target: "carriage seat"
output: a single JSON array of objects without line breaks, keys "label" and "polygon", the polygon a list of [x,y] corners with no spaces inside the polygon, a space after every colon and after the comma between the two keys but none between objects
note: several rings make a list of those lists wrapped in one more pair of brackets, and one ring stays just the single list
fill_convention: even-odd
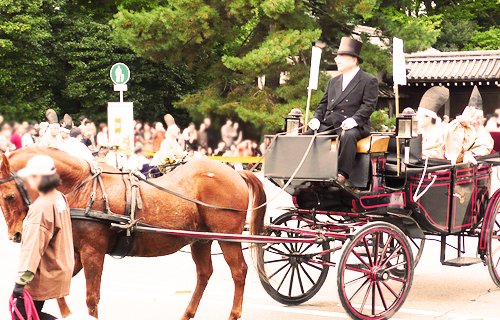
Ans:
[{"label": "carriage seat", "polygon": [[371,135],[358,141],[357,146],[357,153],[363,153],[365,154],[370,153],[374,153],[387,152],[390,138],[390,136],[378,135]]}]

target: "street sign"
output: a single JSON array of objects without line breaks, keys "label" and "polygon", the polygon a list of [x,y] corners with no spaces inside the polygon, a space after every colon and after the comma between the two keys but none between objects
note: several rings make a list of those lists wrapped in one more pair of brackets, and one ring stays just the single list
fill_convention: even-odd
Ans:
[{"label": "street sign", "polygon": [[128,67],[128,66],[123,63],[117,63],[112,66],[112,67],[110,71],[110,75],[111,79],[115,85],[123,85],[127,83],[129,81],[130,77],[130,71]]}]

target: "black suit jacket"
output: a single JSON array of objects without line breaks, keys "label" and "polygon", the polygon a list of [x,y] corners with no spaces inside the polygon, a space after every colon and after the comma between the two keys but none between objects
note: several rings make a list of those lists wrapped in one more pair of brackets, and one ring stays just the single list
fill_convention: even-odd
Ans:
[{"label": "black suit jacket", "polygon": [[342,91],[342,75],[331,79],[328,83],[325,94],[317,106],[314,115],[322,124],[329,126],[340,127],[341,123],[347,118],[352,117],[357,123],[363,135],[369,135],[371,128],[370,117],[377,104],[378,98],[378,80],[372,75],[361,70],[358,72],[348,85],[344,91]]}]

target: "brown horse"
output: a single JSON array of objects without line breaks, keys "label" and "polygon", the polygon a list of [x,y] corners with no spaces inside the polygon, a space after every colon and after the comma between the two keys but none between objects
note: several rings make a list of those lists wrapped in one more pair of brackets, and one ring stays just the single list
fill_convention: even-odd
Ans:
[{"label": "brown horse", "polygon": [[[253,209],[265,203],[266,198],[263,186],[256,176],[249,172],[237,172],[225,165],[208,159],[199,158],[191,161],[168,174],[152,181],[156,184],[184,195],[216,206],[241,210],[241,212],[208,208],[174,196],[141,182],[140,191],[144,206],[136,213],[136,218],[148,224],[163,228],[183,230],[238,234],[243,232],[246,219],[246,209],[252,210],[250,228],[251,234],[261,234],[266,208]],[[4,155],[0,167],[0,180],[5,183],[0,184],[0,204],[8,226],[9,240],[21,241],[22,223],[27,213],[27,208],[23,201],[15,180],[9,180],[12,170],[18,171],[24,167],[29,159],[36,155],[43,154],[53,158],[63,184],[57,189],[65,195],[92,176],[89,164],[60,150],[49,148],[24,148],[11,154],[8,158]],[[109,224],[82,220],[73,220],[73,231],[75,255],[75,275],[83,268],[85,274],[87,291],[87,305],[90,315],[97,317],[101,280],[105,255],[113,250],[117,237],[117,232],[110,229]],[[137,235],[135,243],[129,256],[152,257],[173,254],[186,245],[191,245],[192,257],[196,265],[197,273],[197,284],[190,302],[182,318],[189,319],[194,317],[205,288],[213,271],[211,256],[211,241],[203,242],[184,237],[142,233]],[[237,319],[241,317],[243,296],[247,268],[240,243],[219,242],[223,255],[230,268],[235,287],[234,300],[229,319]],[[121,175],[101,174],[109,197],[112,213],[123,214],[125,210],[125,185]],[[93,183],[89,183],[67,197],[71,207],[85,209],[92,193]],[[99,211],[106,212],[101,189],[97,187],[97,197],[92,209]],[[70,313],[63,298],[58,300],[63,316]],[[99,164],[104,172],[119,172],[105,164]],[[36,199],[38,193],[25,185],[32,200]],[[253,200],[249,209],[250,198]]]}]

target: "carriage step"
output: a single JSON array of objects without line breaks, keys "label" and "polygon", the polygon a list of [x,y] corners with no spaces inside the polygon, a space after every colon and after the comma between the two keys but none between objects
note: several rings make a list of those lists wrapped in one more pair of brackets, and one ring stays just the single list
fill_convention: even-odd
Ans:
[{"label": "carriage step", "polygon": [[453,259],[442,262],[443,265],[459,267],[465,266],[469,266],[475,264],[481,263],[483,262],[480,258],[472,257],[459,257]]}]

